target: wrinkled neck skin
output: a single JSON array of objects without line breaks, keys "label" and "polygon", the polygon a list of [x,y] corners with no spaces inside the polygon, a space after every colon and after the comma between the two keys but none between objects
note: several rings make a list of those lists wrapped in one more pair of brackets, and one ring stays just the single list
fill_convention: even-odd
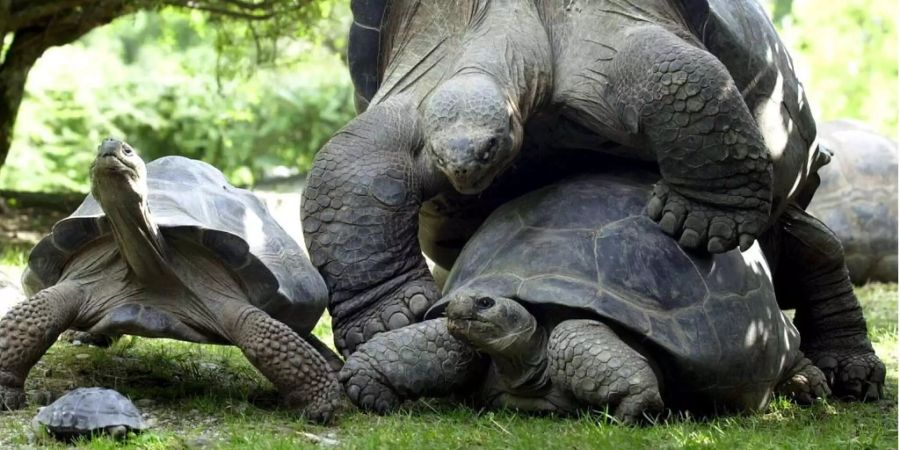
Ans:
[{"label": "wrinkled neck skin", "polygon": [[547,335],[543,328],[532,322],[532,326],[494,341],[479,350],[491,356],[494,367],[501,381],[512,394],[527,395],[532,394],[541,395],[550,384],[547,351]]},{"label": "wrinkled neck skin", "polygon": [[530,2],[515,2],[508,0],[488,1],[478,1],[470,19],[471,27],[463,42],[463,50],[456,65],[453,77],[478,73],[485,74],[497,80],[499,85],[504,87],[512,114],[519,119],[519,124],[524,124],[535,110],[550,100],[552,81],[552,60],[550,40],[536,9]]},{"label": "wrinkled neck skin", "polygon": [[105,176],[95,178],[92,190],[107,217],[117,246],[123,258],[137,279],[146,283],[154,282],[158,283],[175,278],[166,258],[166,245],[158,227],[152,220],[145,196],[135,191],[122,177]]}]

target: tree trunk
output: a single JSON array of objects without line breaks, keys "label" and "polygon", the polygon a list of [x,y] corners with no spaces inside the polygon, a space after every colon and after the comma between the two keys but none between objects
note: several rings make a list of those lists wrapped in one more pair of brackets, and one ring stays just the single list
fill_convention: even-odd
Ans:
[{"label": "tree trunk", "polygon": [[[79,38],[91,30],[131,11],[124,0],[101,0],[92,6],[86,6],[74,9],[65,14],[56,13],[46,18],[38,25],[12,30],[13,38],[0,67],[0,170],[4,165],[11,143],[16,119],[22,100],[28,75],[37,60],[48,48],[69,43]],[[9,25],[9,0],[0,0],[0,20],[1,25]]]},{"label": "tree trunk", "polygon": [[15,33],[12,43],[0,68],[0,169],[4,165],[11,143],[13,130],[16,118],[23,96],[28,73],[44,49],[39,49],[35,46],[29,46],[28,41],[34,39],[34,32],[22,31]]}]

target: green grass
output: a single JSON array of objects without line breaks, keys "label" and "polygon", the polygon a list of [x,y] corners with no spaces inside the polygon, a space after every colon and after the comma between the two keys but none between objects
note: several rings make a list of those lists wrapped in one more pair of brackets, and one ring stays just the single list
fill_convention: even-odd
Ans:
[{"label": "green grass", "polygon": [[[75,443],[85,449],[139,448],[154,449],[195,448],[288,449],[314,447],[336,442],[340,448],[418,448],[536,448],[545,449],[602,448],[772,448],[853,448],[880,449],[897,447],[897,284],[872,284],[858,289],[876,350],[888,366],[887,399],[872,403],[862,404],[828,401],[804,409],[779,398],[763,413],[704,421],[680,417],[652,427],[638,428],[616,425],[599,413],[575,418],[530,417],[508,412],[479,411],[437,400],[413,402],[396,415],[383,417],[348,411],[330,428],[308,424],[294,413],[279,407],[277,393],[234,347],[191,344],[167,340],[124,338],[107,350],[58,342],[33,370],[25,388],[36,399],[42,391],[57,394],[78,386],[111,386],[134,400],[150,399],[153,403],[141,407],[156,424],[148,431],[120,443],[104,437]],[[35,435],[30,424],[38,406],[30,406],[24,410],[0,414],[0,448],[29,447],[65,448],[46,436]],[[330,329],[325,318],[314,333],[330,343]],[[3,254],[0,264],[20,265],[23,260]]]}]

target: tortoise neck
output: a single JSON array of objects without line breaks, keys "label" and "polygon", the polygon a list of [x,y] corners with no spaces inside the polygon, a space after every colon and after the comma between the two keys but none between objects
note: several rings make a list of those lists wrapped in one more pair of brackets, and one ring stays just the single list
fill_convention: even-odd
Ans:
[{"label": "tortoise neck", "polygon": [[527,335],[521,336],[501,353],[490,353],[491,357],[498,375],[511,393],[525,395],[538,392],[549,386],[550,382],[548,369],[547,344],[547,335],[542,327],[537,326]]},{"label": "tortoise neck", "polygon": [[513,7],[505,1],[479,2],[480,6],[472,11],[471,27],[464,38],[463,50],[455,67],[455,76],[477,73],[482,73],[491,76],[504,88],[508,101],[521,123],[525,123],[533,112],[545,104],[549,99],[552,82],[552,53],[549,37],[541,21],[539,13],[535,7]]},{"label": "tortoise neck", "polygon": [[109,221],[116,244],[123,258],[133,274],[140,280],[144,282],[151,282],[169,279],[173,275],[166,257],[167,252],[165,242],[158,227],[153,221],[145,197],[132,191],[99,199],[101,206]]}]

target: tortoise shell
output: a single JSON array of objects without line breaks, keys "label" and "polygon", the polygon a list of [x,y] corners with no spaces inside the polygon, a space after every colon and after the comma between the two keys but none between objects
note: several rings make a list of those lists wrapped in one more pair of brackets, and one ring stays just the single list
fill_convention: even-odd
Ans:
[{"label": "tortoise shell", "polygon": [[897,282],[898,212],[898,159],[896,142],[871,130],[859,123],[844,120],[826,123],[820,126],[819,136],[823,146],[834,152],[832,162],[819,171],[821,183],[808,207],[808,211],[821,220],[834,231],[843,246],[850,275],[855,284],[861,284],[868,281]]},{"label": "tortoise shell", "polygon": [[[652,183],[658,175],[632,172],[620,175],[586,175],[541,189],[504,205],[492,214],[463,249],[446,282],[444,297],[426,314],[432,318],[441,315],[452,293],[462,290],[516,299],[547,321],[561,313],[568,318],[596,318],[619,329],[652,352],[668,380],[678,380],[668,388],[693,394],[674,397],[691,398],[702,404],[704,397],[718,404],[763,404],[799,346],[799,334],[778,308],[767,265],[757,245],[743,254],[736,250],[711,256],[687,253],[643,213]],[[728,398],[745,394],[748,398]]]},{"label": "tortoise shell", "polygon": [[[186,239],[199,244],[212,251],[240,282],[247,294],[250,302],[302,335],[310,332],[325,308],[328,295],[327,288],[299,245],[278,224],[258,197],[246,190],[230,185],[221,172],[207,163],[178,156],[168,156],[147,163],[149,196],[148,205],[152,218],[159,227],[164,237]],[[89,195],[73,214],[54,225],[52,232],[41,240],[30,253],[23,282],[29,295],[56,283],[69,259],[88,243],[112,232],[100,205]]]},{"label": "tortoise shell", "polygon": [[36,421],[47,428],[50,433],[65,436],[87,434],[99,432],[111,427],[125,427],[130,430],[143,430],[146,426],[140,412],[132,402],[124,396],[116,391],[111,389],[93,387],[76,389],[61,397],[51,404],[41,409],[36,417]]},{"label": "tortoise shell", "polygon": [[[786,47],[781,41],[765,10],[756,0],[676,0],[674,4],[688,33],[692,35],[726,66],[737,84],[744,93],[745,100],[764,131],[768,144],[772,147],[790,145],[810,145],[816,137],[816,126]],[[454,58],[445,54],[458,39],[457,35],[470,27],[469,16],[482,2],[478,0],[453,1],[431,0],[350,0],[353,18],[348,41],[348,65],[356,93],[357,108],[360,113],[373,101],[377,102],[386,95],[407,90],[412,83],[434,84]],[[412,52],[421,58],[420,64],[406,64],[385,74],[386,61],[392,52]],[[391,36],[392,22],[413,21],[416,14],[424,16],[415,26],[420,27],[414,35]],[[556,0],[540,0],[543,11],[578,9],[577,2]],[[775,120],[792,122],[791,134],[781,143],[782,136],[765,132]],[[659,20],[650,7],[638,5],[632,11],[640,20],[651,22]],[[567,16],[547,12],[546,16]],[[384,84],[387,92],[378,93]]]}]

